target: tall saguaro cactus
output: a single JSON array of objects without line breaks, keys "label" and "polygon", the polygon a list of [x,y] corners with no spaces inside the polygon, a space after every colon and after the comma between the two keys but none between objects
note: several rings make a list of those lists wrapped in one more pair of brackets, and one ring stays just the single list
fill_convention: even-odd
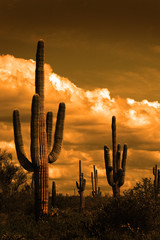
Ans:
[{"label": "tall saguaro cactus", "polygon": [[157,167],[157,166],[156,164],[154,168],[153,166],[154,183],[154,188],[155,200],[157,200],[158,196],[158,195],[160,192],[160,171]]},{"label": "tall saguaro cactus", "polygon": [[85,205],[84,192],[86,183],[86,179],[85,181],[82,171],[81,173],[81,160],[79,160],[79,185],[77,181],[76,182],[77,189],[80,191],[78,191],[80,195],[80,211],[82,211],[84,209]]},{"label": "tall saguaro cactus", "polygon": [[48,180],[49,182],[48,173],[48,163],[52,163],[56,161],[60,153],[63,137],[63,132],[65,112],[65,104],[60,102],[58,111],[54,139],[54,144],[52,149],[50,152],[51,144],[52,129],[52,125],[53,117],[51,112],[47,113],[47,120],[46,118],[44,108],[44,44],[43,40],[39,40],[37,47],[36,59],[35,86],[35,90],[36,94],[34,95],[32,100],[31,115],[31,144],[30,148],[31,152],[31,158],[32,162],[30,162],[26,156],[24,149],[22,136],[21,131],[21,127],[19,114],[19,110],[14,110],[13,114],[13,118],[14,136],[17,155],[19,161],[25,170],[29,171],[34,172],[35,194],[35,213],[37,220],[40,216],[48,213]]},{"label": "tall saguaro cactus", "polygon": [[125,143],[123,150],[123,154],[122,159],[121,166],[120,168],[121,151],[121,147],[119,143],[116,149],[116,118],[114,115],[112,118],[112,149],[113,161],[113,165],[111,166],[110,156],[109,149],[105,144],[104,149],[104,155],[106,171],[107,179],[109,184],[112,188],[113,190],[113,194],[116,198],[120,196],[120,187],[124,184],[125,174],[125,170],[127,155],[127,146]]}]

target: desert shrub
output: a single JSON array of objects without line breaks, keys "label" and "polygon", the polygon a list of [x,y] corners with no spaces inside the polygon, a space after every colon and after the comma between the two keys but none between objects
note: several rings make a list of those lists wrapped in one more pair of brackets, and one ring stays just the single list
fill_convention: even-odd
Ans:
[{"label": "desert shrub", "polygon": [[[56,208],[63,209],[71,208],[74,209],[78,209],[79,207],[79,197],[77,196],[69,196],[67,195],[65,196],[61,194],[57,194],[56,197]],[[49,205],[51,209],[51,196],[49,199]]]},{"label": "desert shrub", "polygon": [[160,206],[160,202],[155,202],[154,198],[153,185],[150,179],[142,179],[142,182],[137,183],[134,188],[124,192],[124,196],[120,197],[119,199],[115,199],[111,198],[107,205],[98,213],[90,230],[91,234],[101,239],[113,239],[108,237],[111,235],[111,232],[115,232],[122,234],[126,232],[131,235],[136,235],[142,237],[144,233],[147,234],[152,231],[154,231],[159,228],[159,223],[160,221],[159,216]]},{"label": "desert shrub", "polygon": [[16,165],[12,159],[12,155],[8,152],[6,151],[2,151],[0,148],[0,187],[1,191],[0,196],[0,205],[1,207],[0,211],[3,212],[9,213],[13,211],[24,210],[25,212],[25,207],[33,206],[33,202],[34,201],[30,200],[34,198],[30,195],[33,195],[30,185],[27,182],[27,175],[19,165]]}]

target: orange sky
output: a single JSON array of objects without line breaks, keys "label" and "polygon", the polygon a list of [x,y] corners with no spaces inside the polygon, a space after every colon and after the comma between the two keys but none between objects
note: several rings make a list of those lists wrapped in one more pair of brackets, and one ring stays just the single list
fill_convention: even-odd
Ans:
[{"label": "orange sky", "polygon": [[159,120],[160,102],[160,16],[159,12],[160,6],[160,1],[156,0],[124,0],[120,1],[92,0],[37,0],[33,1],[15,0],[0,1],[1,12],[0,17],[0,93],[0,147],[10,148],[16,158],[13,141],[12,116],[12,111],[16,108],[20,109],[24,142],[28,157],[30,143],[29,136],[31,99],[34,93],[35,54],[37,41],[42,37],[45,41],[45,61],[46,89],[46,111],[53,111],[55,118],[59,102],[65,101],[67,109],[65,125],[63,150],[60,157],[50,170],[50,175],[56,179],[57,191],[72,194],[75,187],[75,182],[78,178],[78,160],[82,159],[82,168],[87,181],[88,194],[90,187],[90,173],[94,163],[99,170],[99,184],[104,192],[108,192],[110,188],[107,183],[105,175],[103,153],[104,144],[111,146],[111,119],[114,114],[117,118],[117,130],[118,142],[128,144],[128,155],[126,177],[126,181],[122,190],[134,185],[136,181],[144,177],[152,177],[152,168],[155,163],[159,164],[160,160],[159,152],[160,148]]},{"label": "orange sky", "polygon": [[[91,183],[90,178],[90,174],[93,169],[93,163],[97,167],[99,175],[99,184],[104,193],[110,191],[106,178],[103,155],[103,147],[105,143],[111,148],[111,119],[114,114],[117,119],[117,142],[122,144],[127,143],[128,147],[128,154],[126,176],[125,184],[123,190],[133,185],[143,177],[152,177],[152,166],[156,163],[160,163],[160,155],[159,151],[160,141],[160,136],[159,132],[160,124],[159,118],[160,110],[160,103],[157,101],[151,102],[147,100],[137,101],[131,98],[113,97],[109,89],[105,88],[98,88],[91,90],[86,90],[75,85],[68,79],[60,76],[53,72],[51,66],[46,63],[45,68],[46,91],[45,93],[46,111],[53,111],[55,121],[58,105],[62,101],[66,103],[66,113],[63,149],[59,159],[50,168],[50,178],[55,179],[57,186],[57,191],[60,192],[73,194],[75,186],[75,181],[78,180],[78,160],[82,159],[82,169],[87,180],[87,193],[90,193]],[[0,99],[1,103],[0,110],[1,114],[0,131],[0,148],[6,147],[12,151],[16,160],[15,148],[13,140],[12,117],[12,113],[14,109],[19,109],[22,123],[22,129],[25,148],[29,157],[30,153],[30,118],[31,100],[34,93],[34,89],[35,61],[22,59],[9,55],[2,55],[0,58],[0,83],[1,92]]]}]

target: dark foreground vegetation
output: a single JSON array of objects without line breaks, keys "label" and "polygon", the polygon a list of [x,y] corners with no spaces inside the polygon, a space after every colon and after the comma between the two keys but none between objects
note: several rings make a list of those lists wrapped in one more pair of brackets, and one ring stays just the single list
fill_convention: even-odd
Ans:
[{"label": "dark foreground vegetation", "polygon": [[158,198],[155,202],[154,189],[151,179],[142,179],[141,183],[136,183],[135,187],[127,191],[117,200],[107,196],[103,197],[96,197],[88,196],[85,200],[85,209],[81,214],[79,211],[79,196],[69,196],[57,195],[56,202],[56,208],[51,208],[51,200],[50,202],[49,215],[44,217],[37,222],[35,220],[33,196],[32,186],[27,184],[27,176],[20,167],[15,166],[12,162],[11,155],[7,153],[3,154],[3,159],[0,153],[0,184],[1,188],[0,199],[0,239],[3,240],[27,239],[34,240],[67,239],[106,239],[104,240],[133,239],[147,240],[154,239],[160,239],[160,201]]}]

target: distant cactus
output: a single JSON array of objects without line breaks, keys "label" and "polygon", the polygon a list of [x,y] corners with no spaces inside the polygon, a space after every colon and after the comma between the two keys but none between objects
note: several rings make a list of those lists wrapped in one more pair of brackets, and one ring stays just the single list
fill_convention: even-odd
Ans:
[{"label": "distant cactus", "polygon": [[85,180],[82,172],[81,171],[81,160],[79,160],[79,185],[77,181],[76,182],[77,189],[79,190],[78,192],[80,195],[80,211],[82,211],[84,209],[85,205],[84,192],[86,184],[86,180]]},{"label": "distant cactus", "polygon": [[56,206],[56,186],[54,180],[52,183],[52,207],[55,208]]},{"label": "distant cactus", "polygon": [[94,182],[93,172],[91,172],[91,177],[92,191],[92,195],[94,198],[95,195]]},{"label": "distant cactus", "polygon": [[159,199],[158,198],[158,194],[160,193],[160,169],[159,171],[156,164],[154,168],[153,166],[154,183],[154,188],[155,200]]},{"label": "distant cactus", "polygon": [[93,165],[93,168],[94,172],[91,172],[91,176],[92,190],[92,195],[93,197],[97,196],[101,196],[100,187],[98,187],[98,171],[95,167],[95,165]]},{"label": "distant cactus", "polygon": [[116,119],[114,115],[112,118],[112,143],[113,151],[112,149],[113,161],[113,165],[111,166],[109,149],[105,144],[104,149],[104,155],[106,171],[107,179],[109,184],[112,188],[114,197],[116,198],[120,196],[120,187],[124,184],[125,174],[125,170],[127,155],[127,145],[125,144],[124,146],[122,159],[121,168],[120,165],[121,151],[121,147],[119,143],[116,150]]},{"label": "distant cactus", "polygon": [[[25,170],[29,171],[34,172],[35,196],[35,213],[37,220],[41,215],[48,214],[48,162],[52,163],[56,161],[61,150],[62,141],[63,137],[63,131],[65,112],[65,104],[60,102],[58,112],[56,125],[54,139],[54,144],[52,149],[50,153],[51,144],[52,126],[52,113],[47,113],[47,121],[46,118],[44,108],[44,44],[43,40],[39,40],[37,47],[36,62],[36,67],[35,88],[36,94],[33,96],[31,114],[31,154],[32,164],[27,158],[24,149],[21,131],[21,127],[19,114],[19,110],[14,110],[13,114],[13,118],[14,136],[17,155],[19,162],[23,166]],[[47,148],[49,154],[47,154]]]},{"label": "distant cactus", "polygon": [[98,195],[100,198],[102,194],[101,193],[100,187],[98,187]]}]

